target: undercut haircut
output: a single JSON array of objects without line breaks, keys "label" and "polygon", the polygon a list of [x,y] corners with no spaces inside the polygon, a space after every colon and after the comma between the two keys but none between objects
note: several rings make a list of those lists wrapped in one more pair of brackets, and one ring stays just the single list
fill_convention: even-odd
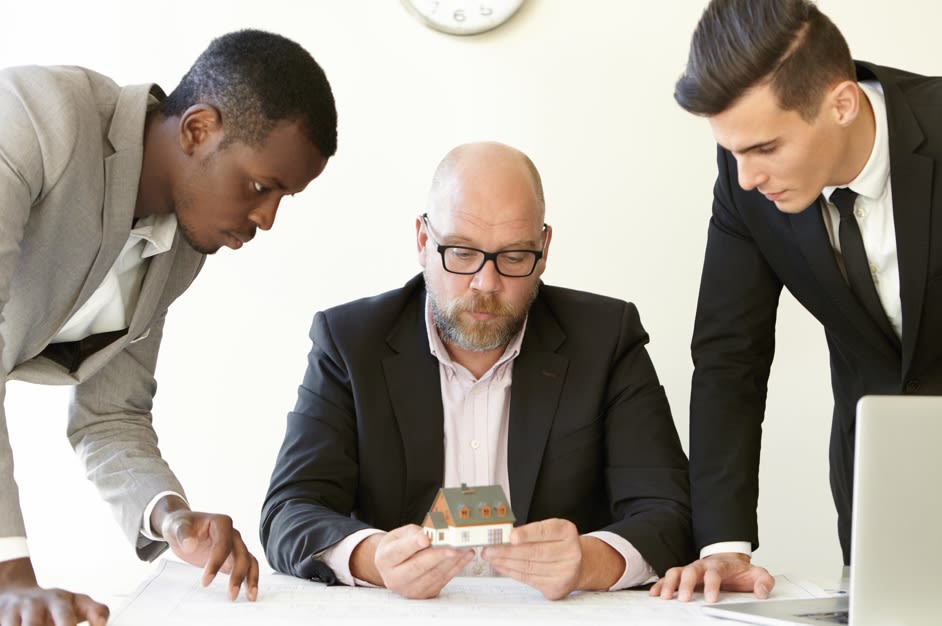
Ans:
[{"label": "undercut haircut", "polygon": [[337,115],[332,91],[323,70],[306,50],[290,39],[265,31],[246,29],[224,35],[213,40],[161,105],[161,113],[169,117],[181,117],[189,107],[202,103],[213,105],[221,114],[225,136],[220,149],[234,142],[240,142],[256,148],[264,141],[275,125],[282,121],[299,122],[311,142],[325,159],[336,153],[337,133]]},{"label": "undercut haircut", "polygon": [[693,34],[686,70],[676,84],[674,98],[682,108],[697,115],[712,116],[725,111],[751,88],[769,83],[782,110],[798,112],[807,122],[816,116],[826,91],[841,81],[857,79],[854,63],[845,39],[834,23],[809,0],[712,0],[705,10]]}]

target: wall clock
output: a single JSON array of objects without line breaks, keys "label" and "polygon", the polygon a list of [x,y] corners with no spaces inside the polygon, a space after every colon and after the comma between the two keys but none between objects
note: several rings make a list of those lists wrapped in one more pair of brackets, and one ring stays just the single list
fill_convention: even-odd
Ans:
[{"label": "wall clock", "polygon": [[491,30],[509,20],[525,1],[523,0],[401,0],[403,5],[416,17],[428,26],[442,32],[455,35],[472,35]]}]

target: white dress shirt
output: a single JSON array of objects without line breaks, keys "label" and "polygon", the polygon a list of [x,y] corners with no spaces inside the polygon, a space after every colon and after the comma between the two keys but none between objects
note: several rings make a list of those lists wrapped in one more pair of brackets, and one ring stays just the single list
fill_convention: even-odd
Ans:
[{"label": "white dress shirt", "polygon": [[[172,214],[148,216],[137,220],[122,251],[100,285],[87,301],[73,314],[56,335],[51,343],[81,340],[93,334],[119,330],[127,328],[136,305],[147,266],[145,260],[171,249],[177,226],[176,216]],[[0,542],[0,562],[29,556],[26,537],[1,537]],[[142,521],[142,532],[149,539],[155,539],[149,523],[150,513],[160,498],[173,492],[165,492],[152,499],[145,511]]]},{"label": "white dress shirt", "polygon": [[[858,84],[872,106],[875,123],[874,144],[867,162],[857,177],[845,185],[858,194],[854,212],[861,234],[877,293],[889,321],[897,336],[902,338],[902,321],[900,285],[890,174],[888,123],[885,98],[879,81],[863,81]],[[822,195],[828,199],[822,209],[831,245],[843,269],[838,232],[840,217],[838,209],[828,200],[837,187],[829,186],[822,189]],[[701,551],[700,558],[722,552],[737,552],[751,555],[751,544],[747,541],[732,541],[706,545]]]},{"label": "white dress shirt", "polygon": [[[511,494],[507,461],[508,430],[513,363],[519,353],[525,327],[517,334],[494,365],[478,379],[470,371],[452,360],[436,330],[429,305],[426,300],[426,326],[431,353],[438,359],[444,416],[444,444],[445,460],[444,487],[457,487],[464,483],[470,485],[500,485],[509,499]],[[588,534],[605,542],[622,555],[626,563],[623,574],[610,589],[615,590],[641,584],[656,574],[637,549],[622,537],[606,530]],[[352,534],[315,557],[325,562],[333,570],[339,581],[345,584],[371,586],[366,582],[352,577],[349,567],[350,556],[357,545],[368,536],[381,532],[376,529],[365,529]],[[476,556],[460,574],[467,576],[490,576],[497,575],[486,561],[480,558],[480,548],[476,548]]]}]

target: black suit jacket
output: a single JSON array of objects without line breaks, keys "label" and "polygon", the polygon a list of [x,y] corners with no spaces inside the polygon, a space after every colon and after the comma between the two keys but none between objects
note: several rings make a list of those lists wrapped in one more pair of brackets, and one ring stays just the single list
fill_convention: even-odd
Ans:
[{"label": "black suit jacket", "polygon": [[892,194],[901,287],[903,334],[901,343],[884,333],[854,298],[837,265],[818,203],[795,215],[784,214],[756,190],[745,192],[738,185],[736,161],[728,151],[719,148],[717,178],[692,346],[694,365],[690,420],[691,481],[695,539],[698,547],[719,541],[748,540],[758,547],[756,514],[760,439],[769,370],[773,356],[776,309],[783,284],[823,325],[829,348],[834,404],[830,446],[831,487],[839,518],[839,534],[846,563],[849,559],[855,407],[863,394],[942,393],[942,122],[942,80],[858,62],[858,80],[878,79],[884,89],[888,119]]},{"label": "black suit jacket", "polygon": [[[644,347],[648,340],[633,304],[591,294],[542,285],[530,311],[520,353],[514,361],[509,423],[508,468],[512,507],[518,524],[554,517],[572,520],[581,533],[607,529],[626,538],[659,573],[692,556],[686,460],[663,391]],[[333,582],[332,570],[312,557],[358,530],[370,527],[388,530],[410,523],[420,524],[444,478],[444,421],[438,361],[431,355],[426,331],[424,282],[419,275],[400,289],[317,313],[310,333],[313,345],[295,409],[288,416],[286,433],[263,508],[259,533],[270,564],[281,572]]]}]

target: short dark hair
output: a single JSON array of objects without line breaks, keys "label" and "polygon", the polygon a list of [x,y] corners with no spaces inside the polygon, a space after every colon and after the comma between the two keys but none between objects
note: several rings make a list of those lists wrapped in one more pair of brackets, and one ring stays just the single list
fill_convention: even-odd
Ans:
[{"label": "short dark hair", "polygon": [[295,42],[277,34],[256,30],[246,29],[223,35],[213,40],[162,104],[161,112],[169,117],[180,116],[193,104],[206,103],[215,106],[222,116],[225,132],[224,145],[237,141],[253,146],[261,144],[276,124],[284,120],[301,122],[311,142],[325,159],[336,153],[337,131],[337,115],[332,91],[323,70],[305,49]]},{"label": "short dark hair", "polygon": [[681,107],[694,114],[710,116],[723,112],[752,87],[766,83],[770,84],[782,109],[797,111],[806,121],[816,117],[825,90],[843,80],[854,80],[856,75],[854,63],[845,39],[834,23],[809,0],[712,0],[705,10],[693,34],[686,70],[676,84],[674,97]]}]

